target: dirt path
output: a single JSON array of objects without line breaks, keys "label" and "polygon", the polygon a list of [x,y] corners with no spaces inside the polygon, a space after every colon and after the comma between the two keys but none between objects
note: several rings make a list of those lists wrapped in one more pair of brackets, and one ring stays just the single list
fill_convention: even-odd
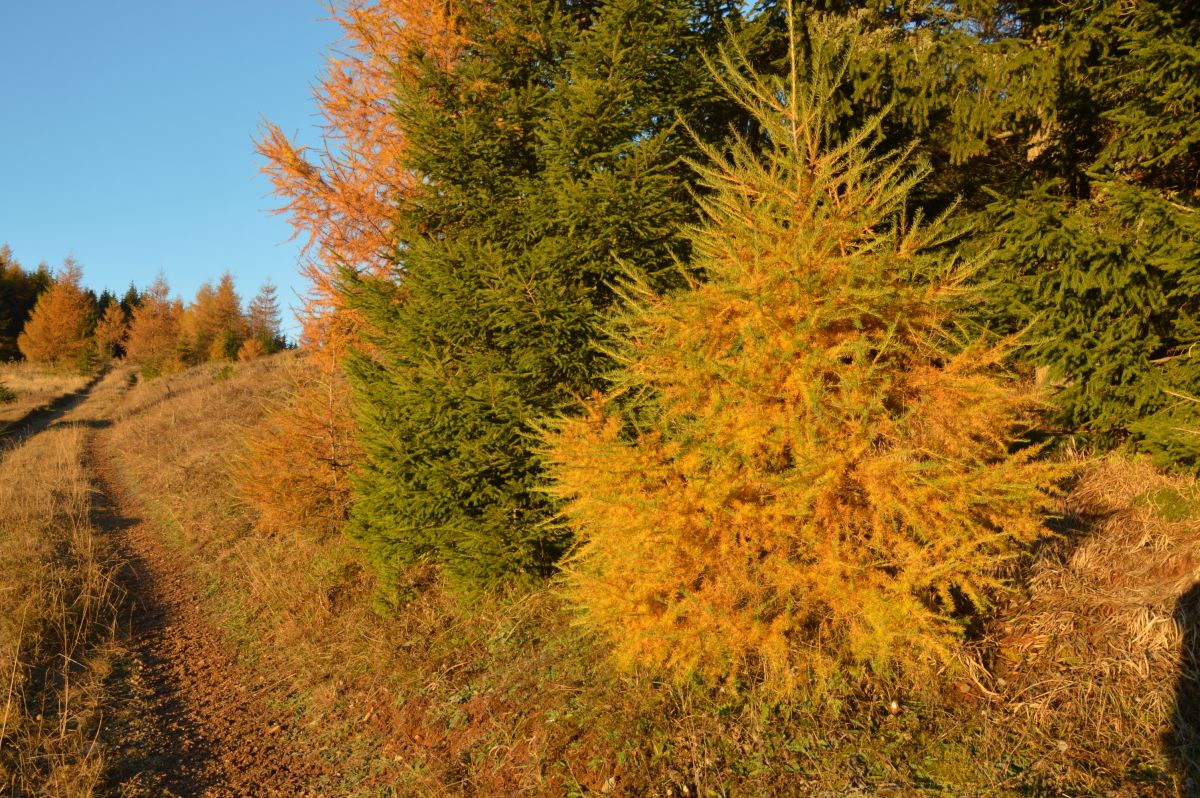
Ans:
[{"label": "dirt path", "polygon": [[107,724],[108,760],[111,766],[110,795],[126,798],[232,798],[236,796],[301,796],[318,794],[304,789],[323,768],[295,742],[286,721],[272,712],[248,670],[233,660],[223,646],[219,635],[200,611],[201,595],[181,559],[162,542],[162,530],[143,520],[141,509],[122,487],[107,447],[106,420],[94,421],[87,462],[95,483],[94,524],[111,539],[126,565],[123,582],[130,600],[123,643],[127,654],[119,660],[111,683],[116,711]]},{"label": "dirt path", "polygon": [[0,452],[4,447],[18,445],[20,441],[37,434],[75,409],[88,399],[93,389],[104,377],[105,372],[101,372],[79,390],[60,396],[45,406],[32,409],[22,417],[10,422],[0,422]]}]

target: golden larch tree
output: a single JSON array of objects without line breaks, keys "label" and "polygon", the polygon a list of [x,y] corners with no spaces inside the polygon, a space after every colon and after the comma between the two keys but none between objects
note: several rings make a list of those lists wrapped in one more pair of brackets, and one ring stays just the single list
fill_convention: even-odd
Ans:
[{"label": "golden larch tree", "polygon": [[109,361],[123,351],[129,327],[124,311],[119,302],[113,301],[108,304],[96,326],[94,334],[96,349],[100,356],[102,361]]},{"label": "golden larch tree", "polygon": [[225,271],[215,287],[209,283],[203,284],[198,290],[195,298],[184,311],[181,321],[181,334],[190,358],[195,363],[211,360],[233,359],[247,335],[247,324],[231,273]]},{"label": "golden larch tree", "polygon": [[[274,535],[302,533],[318,537],[336,534],[346,519],[350,500],[350,474],[358,454],[352,417],[346,412],[347,385],[341,369],[336,364],[322,361],[336,357],[331,348],[312,349],[291,362],[288,389],[277,407],[248,433],[246,450],[235,463],[235,486],[241,498],[258,512],[256,526],[264,533]],[[246,352],[245,359],[252,359],[257,353]]]},{"label": "golden larch tree", "polygon": [[1006,588],[1002,568],[1044,531],[1048,491],[1063,469],[1038,460],[1036,449],[1015,446],[1038,406],[1034,388],[1007,375],[1001,363],[1012,345],[969,336],[957,327],[972,293],[972,267],[957,257],[942,220],[926,224],[904,215],[909,191],[926,174],[902,153],[879,154],[879,118],[839,140],[832,100],[857,37],[847,22],[812,22],[807,59],[792,51],[792,73],[784,80],[757,75],[736,51],[719,66],[723,84],[760,125],[757,139],[738,137],[699,168],[707,189],[701,204],[707,221],[694,232],[695,264],[708,281],[667,297],[630,285],[630,307],[617,337],[622,367],[613,393],[594,402],[589,415],[563,421],[548,434],[551,474],[579,546],[566,566],[565,589],[586,623],[611,638],[620,660],[708,678],[761,678],[774,688],[821,687],[858,669],[913,675],[952,660],[967,621]]},{"label": "golden larch tree", "polygon": [[170,289],[165,277],[161,273],[144,295],[133,311],[126,348],[126,359],[137,365],[145,376],[155,376],[183,369],[181,322],[183,312],[182,301],[170,296]]},{"label": "golden larch tree", "polygon": [[410,57],[417,51],[442,63],[450,63],[462,44],[455,32],[454,3],[411,0],[354,0],[331,9],[344,32],[343,46],[331,59],[314,95],[324,123],[324,145],[317,151],[293,144],[277,126],[268,123],[257,146],[276,194],[284,203],[279,212],[287,215],[295,233],[306,244],[302,272],[311,284],[307,300],[301,311],[302,343],[325,342],[342,334],[337,319],[344,310],[337,287],[343,267],[386,275],[395,243],[393,218],[396,203],[420,186],[404,165],[404,135],[392,106],[396,80],[412,70]]},{"label": "golden larch tree", "polygon": [[88,316],[92,309],[91,302],[81,286],[82,270],[74,258],[68,257],[55,276],[53,284],[39,298],[18,339],[18,346],[22,354],[30,361],[62,366],[76,363],[83,354],[88,342]]}]

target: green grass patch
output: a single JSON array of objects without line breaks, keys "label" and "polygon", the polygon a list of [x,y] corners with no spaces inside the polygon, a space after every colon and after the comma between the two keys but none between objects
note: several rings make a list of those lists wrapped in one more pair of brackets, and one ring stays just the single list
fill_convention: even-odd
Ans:
[{"label": "green grass patch", "polygon": [[1145,492],[1137,497],[1134,502],[1136,506],[1150,507],[1160,519],[1170,522],[1176,522],[1200,518],[1200,496],[1192,490],[1186,495],[1173,487],[1163,487],[1158,489]]}]

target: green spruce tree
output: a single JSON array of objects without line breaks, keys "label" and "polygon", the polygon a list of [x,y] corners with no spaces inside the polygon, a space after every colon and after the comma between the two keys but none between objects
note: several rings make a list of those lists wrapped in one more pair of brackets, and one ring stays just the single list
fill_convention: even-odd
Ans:
[{"label": "green spruce tree", "polygon": [[555,507],[543,490],[543,470],[532,431],[540,419],[563,410],[599,386],[610,365],[598,338],[620,276],[636,274],[659,288],[677,283],[688,254],[684,226],[694,218],[690,172],[682,161],[694,148],[681,120],[702,131],[724,128],[723,108],[701,57],[734,12],[722,5],[638,0],[575,3],[502,1],[463,4],[462,36],[473,44],[448,71],[429,58],[399,92],[398,111],[409,138],[411,165],[428,189],[402,210],[394,281],[352,281],[346,288],[368,321],[367,346],[351,365],[365,460],[359,473],[352,525],[388,585],[398,564],[426,559],[439,563],[461,585],[478,585],[549,573],[569,542],[562,530],[548,523]]},{"label": "green spruce tree", "polygon": [[1000,197],[992,207],[1004,269],[995,273],[997,316],[1011,329],[1029,326],[1036,361],[1058,387],[1059,429],[1103,448],[1120,444],[1153,453],[1162,465],[1194,469],[1200,466],[1198,441],[1186,431],[1200,426],[1193,399],[1200,390],[1200,362],[1194,351],[1200,339],[1200,86],[1194,78],[1200,68],[1200,12],[1184,4],[1151,0],[1128,9],[1120,4],[1082,4],[1057,25],[1043,29],[1047,60],[1058,65],[1061,81],[1047,106],[1057,109],[1047,126],[1040,170],[1030,169],[1025,189]]}]

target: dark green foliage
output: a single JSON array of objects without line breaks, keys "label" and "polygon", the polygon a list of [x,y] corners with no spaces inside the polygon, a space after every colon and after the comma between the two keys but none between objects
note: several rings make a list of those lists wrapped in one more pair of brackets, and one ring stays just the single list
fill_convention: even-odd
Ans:
[{"label": "dark green foliage", "polygon": [[676,259],[687,257],[683,226],[696,216],[688,190],[694,178],[682,159],[695,151],[692,139],[679,123],[682,114],[697,131],[723,130],[722,107],[701,54],[715,37],[728,10],[643,0],[598,3],[506,2],[466,5],[462,35],[472,43],[450,72],[422,60],[416,79],[401,83],[398,110],[410,141],[411,165],[426,181],[427,191],[402,210],[396,283],[353,281],[348,289],[369,321],[368,350],[351,364],[365,455],[352,522],[387,584],[395,564],[427,558],[442,564],[461,585],[548,574],[568,542],[561,529],[547,524],[555,508],[541,489],[544,479],[531,430],[538,420],[572,406],[601,385],[610,361],[597,346],[600,328],[614,300],[613,284],[625,274],[637,274],[660,289],[680,280]]},{"label": "dark green foliage", "polygon": [[995,298],[1002,327],[1030,327],[1035,359],[1059,384],[1060,430],[1105,448],[1122,443],[1154,453],[1160,463],[1196,467],[1196,444],[1184,431],[1198,419],[1192,397],[1200,383],[1200,367],[1188,353],[1200,338],[1200,115],[1200,88],[1194,78],[1200,68],[1200,28],[1195,13],[1176,3],[1144,2],[1131,9],[1106,4],[1083,4],[1057,28],[1046,30],[1045,56],[1064,75],[1046,105],[1057,109],[1036,168],[1029,169],[1028,190],[999,197],[992,208],[1000,236]]},{"label": "dark green foliage", "polygon": [[[1005,204],[1002,222],[1005,238],[999,259],[1012,269],[998,286],[1010,304],[1005,309],[1017,324],[1032,323],[1038,361],[1063,385],[1057,396],[1063,432],[1080,432],[1101,445],[1116,445],[1128,435],[1131,423],[1165,406],[1163,363],[1196,337],[1200,308],[1197,280],[1200,276],[1200,217],[1154,192],[1117,179],[1093,184],[1096,200],[1075,201],[1054,195],[1048,186]],[[1188,369],[1174,369],[1181,378]]]},{"label": "dark green foliage", "polygon": [[226,328],[218,332],[214,349],[212,354],[220,356],[211,358],[213,359],[235,360],[242,345],[243,339],[236,329]]},{"label": "dark green foliage", "polygon": [[16,393],[2,383],[0,383],[0,404],[12,403],[16,398]]},{"label": "dark green foliage", "polygon": [[130,321],[133,315],[134,309],[140,305],[142,297],[135,285],[131,283],[127,290],[120,300],[120,304],[125,316],[126,321]]},{"label": "dark green foliage", "polygon": [[[1160,391],[1157,411],[1133,422],[1129,430],[1139,438],[1139,447],[1152,455],[1156,463],[1163,467],[1200,474],[1200,345],[1194,345],[1172,353],[1161,366],[1158,383]],[[1200,336],[1193,333],[1192,340],[1200,340]]]},{"label": "dark green foliage", "polygon": [[20,359],[21,354],[17,346],[17,339],[41,292],[50,286],[52,279],[48,268],[43,265],[33,272],[26,272],[15,258],[7,244],[0,247],[0,361]]},{"label": "dark green foliage", "polygon": [[[842,136],[886,110],[883,131],[886,146],[914,148],[914,158],[931,166],[931,177],[911,196],[911,203],[937,213],[956,201],[972,210],[990,201],[983,188],[1015,185],[1028,177],[1030,146],[1042,138],[1056,110],[1053,102],[1061,76],[1058,62],[1048,59],[1037,42],[1045,37],[1045,28],[1059,25],[1060,6],[1045,2],[1015,5],[991,0],[913,0],[900,4],[887,0],[814,0],[794,3],[801,18],[818,10],[859,16],[868,41],[849,66],[847,83],[835,92],[835,109],[842,120],[833,132]],[[786,73],[785,3],[773,1],[761,4],[761,10],[741,35],[742,47],[752,54],[759,70]]]}]

